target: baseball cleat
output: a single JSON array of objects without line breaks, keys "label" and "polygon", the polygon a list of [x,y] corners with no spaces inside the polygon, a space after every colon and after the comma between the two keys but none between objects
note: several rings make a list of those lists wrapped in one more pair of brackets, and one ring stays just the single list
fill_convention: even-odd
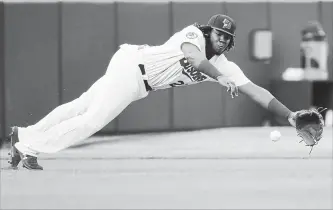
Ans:
[{"label": "baseball cleat", "polygon": [[19,151],[16,149],[15,144],[19,141],[18,136],[18,126],[17,128],[16,126],[12,128],[12,132],[9,136],[11,143],[11,148],[9,153],[7,154],[10,156],[10,160],[8,162],[11,166],[12,168],[17,169],[17,165],[20,163],[21,159]]},{"label": "baseball cleat", "polygon": [[23,167],[28,169],[31,170],[43,170],[43,167],[39,165],[37,161],[37,157],[36,157],[29,155],[24,154],[20,152],[19,153],[22,160]]}]

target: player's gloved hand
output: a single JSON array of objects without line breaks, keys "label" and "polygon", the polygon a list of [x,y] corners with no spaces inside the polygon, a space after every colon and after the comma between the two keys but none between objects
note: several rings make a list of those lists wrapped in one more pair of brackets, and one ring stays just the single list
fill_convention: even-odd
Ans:
[{"label": "player's gloved hand", "polygon": [[323,111],[326,109],[321,108],[315,109],[317,108],[312,108],[308,110],[301,110],[294,113],[290,116],[294,122],[297,133],[297,135],[301,137],[302,138],[301,142],[304,142],[306,146],[310,146],[312,147],[310,153],[311,153],[313,146],[317,145],[319,141],[322,137],[324,123],[323,116],[319,113]]},{"label": "player's gloved hand", "polygon": [[227,92],[230,92],[231,97],[234,98],[236,96],[238,96],[238,88],[233,81],[232,81],[226,77],[222,76],[219,76],[217,79],[218,82],[222,85],[226,87],[227,87]]}]

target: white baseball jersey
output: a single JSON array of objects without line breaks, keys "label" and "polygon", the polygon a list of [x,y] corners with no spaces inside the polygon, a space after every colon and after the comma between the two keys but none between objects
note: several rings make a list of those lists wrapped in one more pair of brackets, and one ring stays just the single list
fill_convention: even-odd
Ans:
[{"label": "white baseball jersey", "polygon": [[[124,44],[120,48],[113,56],[105,74],[99,79],[85,92],[78,98],[60,106],[55,109],[37,123],[27,127],[20,127],[18,135],[20,140],[15,145],[19,150],[25,154],[36,156],[41,152],[46,153],[51,153],[59,151],[83,140],[89,137],[106,125],[122,112],[129,104],[148,95],[143,79],[148,77],[148,81],[154,90],[178,86],[194,84],[205,81],[215,81],[192,67],[185,58],[181,50],[181,43],[188,42],[195,44],[202,52],[205,52],[205,40],[201,31],[194,26],[188,26],[170,38],[167,42],[160,46],[148,46],[138,49],[138,45],[132,45]],[[249,81],[240,69],[235,63],[228,61],[224,55],[211,57],[210,62],[218,68],[221,73],[235,82],[238,86],[246,83]],[[147,76],[143,76],[138,65],[143,63],[145,66]]]},{"label": "white baseball jersey", "polygon": [[[201,52],[205,53],[205,39],[202,32],[196,27],[191,25],[176,33],[166,42],[162,45],[158,46],[146,46],[143,50],[143,59],[149,83],[154,90],[199,83],[205,81],[218,82],[198,70],[197,70],[187,61],[181,49],[181,45],[186,42],[191,43],[197,46]],[[215,55],[209,61],[225,76],[230,78],[238,86],[245,84],[250,81],[249,80],[235,63],[228,61],[224,55],[219,56]]]}]

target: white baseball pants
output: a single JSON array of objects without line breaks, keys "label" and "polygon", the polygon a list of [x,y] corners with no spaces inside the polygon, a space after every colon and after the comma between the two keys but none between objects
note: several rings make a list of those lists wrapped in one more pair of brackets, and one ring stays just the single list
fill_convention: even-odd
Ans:
[{"label": "white baseball pants", "polygon": [[16,148],[22,152],[36,157],[39,153],[52,153],[57,152],[86,139],[104,127],[122,112],[131,102],[146,97],[148,94],[145,87],[142,74],[138,66],[140,62],[141,55],[138,50],[138,46],[125,44],[115,53],[110,62],[105,74],[99,79],[85,92],[78,98],[65,104],[59,106],[42,119],[36,124],[26,127],[19,127],[18,132],[19,142],[15,144]]}]

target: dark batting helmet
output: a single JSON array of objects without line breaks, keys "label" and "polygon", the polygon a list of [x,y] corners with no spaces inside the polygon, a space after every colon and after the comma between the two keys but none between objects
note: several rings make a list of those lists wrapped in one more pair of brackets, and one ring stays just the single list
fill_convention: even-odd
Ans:
[{"label": "dark batting helmet", "polygon": [[209,19],[208,24],[211,27],[217,30],[222,31],[226,33],[235,37],[236,25],[235,21],[231,18],[229,16],[220,14],[216,14]]}]

